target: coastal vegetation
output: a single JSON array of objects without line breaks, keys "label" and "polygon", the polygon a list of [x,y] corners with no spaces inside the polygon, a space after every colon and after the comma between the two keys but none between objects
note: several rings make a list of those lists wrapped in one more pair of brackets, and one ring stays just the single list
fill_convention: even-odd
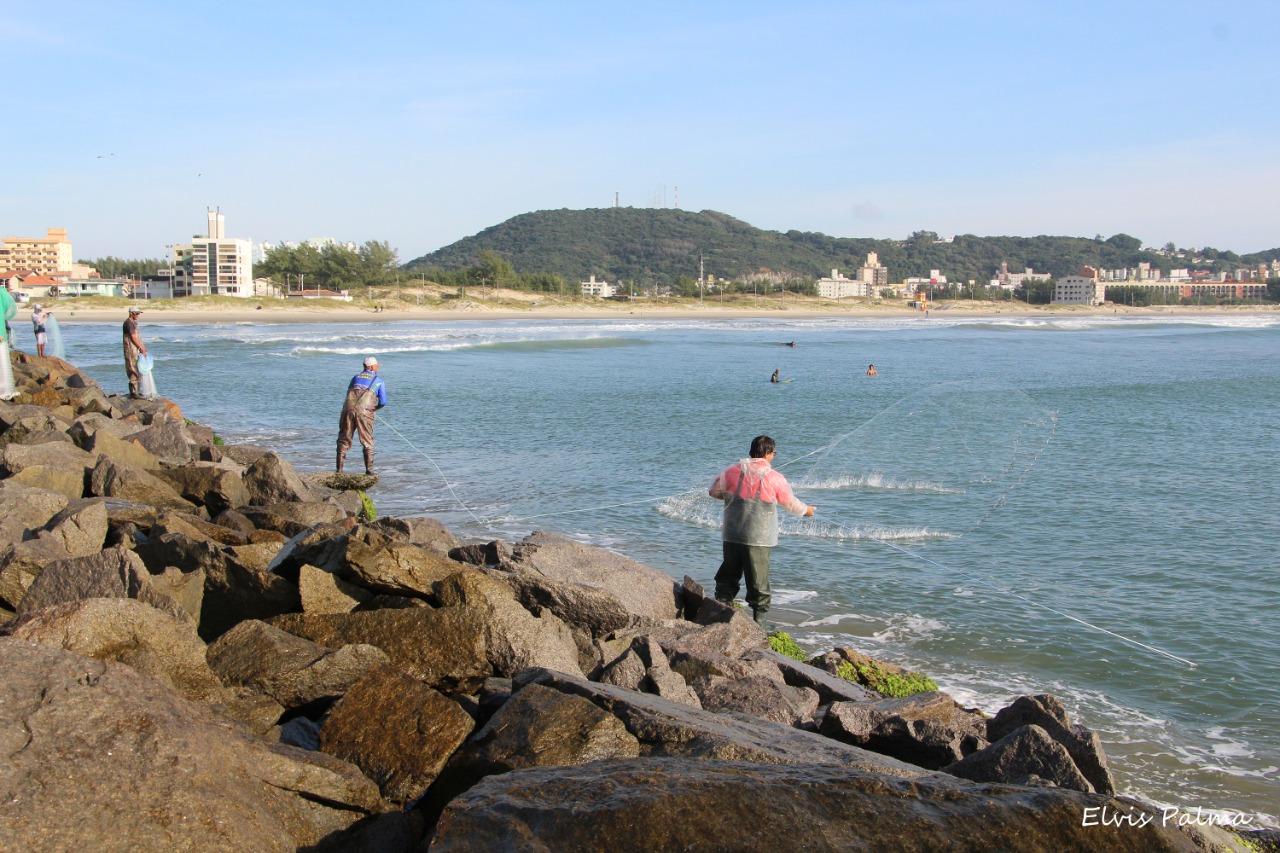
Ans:
[{"label": "coastal vegetation", "polygon": [[700,256],[706,273],[751,287],[752,280],[780,285],[799,280],[810,282],[835,267],[851,272],[862,265],[868,252],[878,252],[880,262],[890,268],[893,279],[929,275],[931,269],[939,269],[953,281],[984,284],[1005,261],[1014,272],[1028,267],[1057,276],[1076,273],[1084,265],[1106,268],[1135,267],[1143,261],[1162,271],[1185,266],[1227,271],[1235,267],[1267,261],[1280,254],[1280,249],[1247,256],[1209,247],[1191,251],[1168,246],[1158,251],[1145,251],[1139,238],[1124,234],[1094,238],[1044,235],[1031,237],[958,235],[943,238],[933,231],[919,230],[904,240],[839,237],[813,232],[763,230],[721,212],[642,208],[609,208],[581,210],[546,210],[522,214],[404,264],[406,270],[440,281],[448,274],[466,271],[474,280],[497,273],[507,275],[506,286],[520,286],[513,277],[538,274],[556,276],[575,283],[592,275],[615,282],[678,287],[696,281]]}]

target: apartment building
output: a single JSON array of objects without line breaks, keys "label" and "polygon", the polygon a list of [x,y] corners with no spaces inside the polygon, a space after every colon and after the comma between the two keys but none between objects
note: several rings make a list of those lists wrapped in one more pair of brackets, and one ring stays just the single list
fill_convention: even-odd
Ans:
[{"label": "apartment building", "polygon": [[869,252],[865,264],[859,269],[858,278],[868,286],[870,292],[877,293],[879,288],[887,285],[889,280],[889,273],[888,268],[880,263],[876,252]]},{"label": "apartment building", "polygon": [[821,278],[817,280],[817,291],[820,298],[839,299],[850,297],[866,297],[870,295],[869,284],[860,278],[856,279],[847,278],[836,269],[832,268],[830,277]]},{"label": "apartment building", "polygon": [[207,214],[207,233],[203,237],[195,236],[190,243],[173,246],[174,296],[221,295],[248,298],[254,297],[251,241],[243,238],[228,238],[225,234],[225,216],[219,211],[209,210]]},{"label": "apartment building", "polygon": [[1102,304],[1106,288],[1091,277],[1077,275],[1061,276],[1054,281],[1054,290],[1051,301],[1055,304],[1080,304],[1093,306]]},{"label": "apartment building", "polygon": [[617,287],[605,281],[596,281],[595,276],[591,275],[588,281],[579,282],[582,295],[600,298],[611,298],[617,294]]},{"label": "apartment building", "polygon": [[69,273],[73,267],[72,247],[65,228],[48,228],[46,237],[28,237],[6,236],[0,243],[0,270],[30,270],[39,275],[52,275],[56,273]]}]

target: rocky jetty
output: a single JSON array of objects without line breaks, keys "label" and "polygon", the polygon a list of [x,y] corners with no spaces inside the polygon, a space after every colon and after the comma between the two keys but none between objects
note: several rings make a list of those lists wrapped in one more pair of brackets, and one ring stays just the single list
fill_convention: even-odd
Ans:
[{"label": "rocky jetty", "polygon": [[[991,719],[936,690],[885,696],[873,686],[913,682],[868,680],[896,670],[845,649],[803,661],[778,653],[751,619],[707,596],[698,584],[551,533],[535,532],[519,542],[463,542],[432,519],[378,519],[365,493],[304,477],[270,449],[226,444],[168,400],[135,400],[109,394],[65,361],[14,354],[19,397],[0,405],[0,832],[5,849],[254,850],[662,849],[1245,850],[1226,830],[1164,827],[1156,810],[1117,796],[1101,744],[1050,695],[1023,696]],[[1082,825],[1089,806],[1130,817],[1124,825]]]}]

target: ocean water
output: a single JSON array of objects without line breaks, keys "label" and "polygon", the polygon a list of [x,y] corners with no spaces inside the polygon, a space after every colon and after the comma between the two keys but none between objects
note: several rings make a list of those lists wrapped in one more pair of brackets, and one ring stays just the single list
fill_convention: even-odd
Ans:
[{"label": "ocean water", "polygon": [[[1122,791],[1165,805],[1242,810],[1274,825],[1280,812],[1280,654],[1274,626],[1280,592],[1275,454],[1280,447],[1280,317],[1268,315],[1143,318],[953,318],[936,311],[932,318],[808,320],[542,320],[342,324],[143,325],[160,391],[230,440],[270,443],[307,470],[331,466],[338,412],[347,382],[367,352],[379,355],[391,402],[377,429],[381,482],[374,494],[381,513],[437,515],[465,535],[519,537],[533,529],[557,530],[709,584],[718,564],[717,505],[703,494],[717,471],[744,455],[751,436],[767,432],[779,442],[777,463],[818,514],[811,522],[788,518],[773,562],[774,619],[814,651],[841,643],[927,672],[961,701],[993,712],[1020,693],[1050,692],[1064,699],[1074,717],[1100,732]],[[118,325],[63,324],[68,356],[109,388],[123,390]],[[769,384],[774,368],[791,382]]]}]

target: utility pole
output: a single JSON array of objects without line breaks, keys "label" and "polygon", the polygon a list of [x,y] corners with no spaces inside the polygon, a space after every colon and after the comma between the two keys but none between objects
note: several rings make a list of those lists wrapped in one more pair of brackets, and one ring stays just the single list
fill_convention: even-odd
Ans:
[{"label": "utility pole", "polygon": [[699,260],[699,298],[700,306],[703,302],[704,272],[704,261],[702,253],[700,251]]}]

